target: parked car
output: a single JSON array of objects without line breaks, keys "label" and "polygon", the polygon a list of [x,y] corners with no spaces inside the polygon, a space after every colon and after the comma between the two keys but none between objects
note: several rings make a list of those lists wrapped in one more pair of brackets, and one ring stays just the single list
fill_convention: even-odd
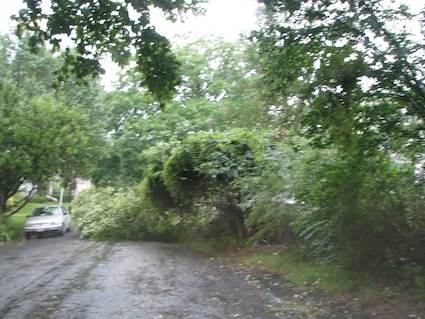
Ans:
[{"label": "parked car", "polygon": [[39,235],[46,233],[53,233],[57,234],[61,236],[66,232],[71,231],[71,222],[69,213],[65,207],[61,206],[46,206],[35,208],[32,212],[27,218],[24,228],[25,236],[26,239],[30,239],[32,235],[36,234]]}]

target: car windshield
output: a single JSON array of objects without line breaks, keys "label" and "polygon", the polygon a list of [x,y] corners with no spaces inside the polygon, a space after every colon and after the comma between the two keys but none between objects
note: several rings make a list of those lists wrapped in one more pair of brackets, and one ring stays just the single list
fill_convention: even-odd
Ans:
[{"label": "car windshield", "polygon": [[34,209],[31,215],[32,217],[41,216],[57,216],[62,215],[62,213],[60,207],[39,207]]}]

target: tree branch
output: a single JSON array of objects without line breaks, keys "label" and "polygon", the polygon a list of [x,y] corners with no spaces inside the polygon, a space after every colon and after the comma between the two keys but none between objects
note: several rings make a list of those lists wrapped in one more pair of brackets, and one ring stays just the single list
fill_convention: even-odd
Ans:
[{"label": "tree branch", "polygon": [[37,192],[38,191],[38,187],[37,186],[33,186],[31,190],[29,192],[27,196],[26,196],[15,205],[15,207],[10,213],[6,214],[6,217],[9,217],[15,214],[21,210],[32,198]]},{"label": "tree branch", "polygon": [[21,178],[10,191],[6,192],[6,197],[7,199],[11,197],[17,193],[20,187],[23,183],[26,180],[23,178]]}]

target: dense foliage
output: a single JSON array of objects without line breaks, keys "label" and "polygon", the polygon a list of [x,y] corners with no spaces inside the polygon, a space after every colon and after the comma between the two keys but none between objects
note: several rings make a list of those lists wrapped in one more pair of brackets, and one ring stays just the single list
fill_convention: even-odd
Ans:
[{"label": "dense foliage", "polygon": [[221,40],[199,41],[178,49],[177,54],[182,62],[181,75],[183,83],[177,88],[178,94],[175,100],[164,109],[148,94],[141,92],[137,84],[139,77],[136,69],[122,75],[118,84],[117,91],[107,93],[102,101],[108,131],[113,138],[110,149],[103,157],[93,177],[96,183],[102,185],[118,184],[125,185],[138,183],[143,176],[143,171],[146,164],[141,152],[159,143],[172,143],[183,140],[195,132],[204,131],[225,131],[231,128],[246,128],[259,129],[259,123],[268,123],[272,119],[260,99],[261,93],[258,88],[259,77],[253,72],[254,68],[250,61],[250,55],[245,43],[228,43]]},{"label": "dense foliage", "polygon": [[240,236],[245,235],[245,213],[239,206],[241,198],[241,185],[237,183],[238,180],[254,174],[260,169],[261,161],[258,148],[258,139],[243,130],[224,134],[199,132],[176,144],[160,143],[144,151],[142,155],[144,162],[143,181],[136,187],[121,190],[110,187],[94,189],[79,196],[72,203],[73,216],[83,237],[107,238],[144,239],[175,237],[185,229],[190,229],[204,235],[214,233],[219,235]]},{"label": "dense foliage", "polygon": [[135,189],[116,189],[109,187],[104,188],[93,188],[80,194],[72,203],[71,210],[74,224],[78,229],[82,238],[109,239],[119,239],[136,240],[140,239],[155,240],[173,240],[181,227],[180,220],[177,215],[170,213],[160,215],[155,214],[154,210],[142,201],[139,192]]},{"label": "dense foliage", "polygon": [[425,12],[415,15],[404,5],[398,8],[376,0],[370,1],[309,1],[277,0],[265,1],[267,16],[264,29],[252,35],[260,50],[262,70],[271,93],[292,101],[291,105],[285,107],[284,113],[291,113],[291,108],[297,108],[303,132],[313,138],[318,145],[327,145],[333,143],[362,155],[379,147],[384,147],[389,150],[417,155],[423,153],[424,107],[425,99],[424,40],[422,35],[409,33],[406,23],[415,21],[419,28]]},{"label": "dense foliage", "polygon": [[302,203],[293,226],[302,240],[307,254],[316,258],[336,258],[345,263],[359,267],[366,267],[371,264],[379,266],[386,262],[399,263],[402,259],[422,263],[424,256],[417,244],[422,243],[425,238],[423,219],[423,197],[425,189],[424,184],[417,181],[412,164],[394,162],[383,154],[378,154],[373,158],[358,159],[342,155],[337,152],[321,153],[319,158],[316,154],[306,157],[301,165],[301,174],[295,197]]}]

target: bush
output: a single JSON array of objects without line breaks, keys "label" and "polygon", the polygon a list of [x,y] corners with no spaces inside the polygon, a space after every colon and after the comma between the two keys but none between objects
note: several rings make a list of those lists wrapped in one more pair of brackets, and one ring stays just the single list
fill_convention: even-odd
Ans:
[{"label": "bush", "polygon": [[5,222],[3,218],[0,218],[0,242],[4,242],[13,239],[13,231],[8,226]]},{"label": "bush", "polygon": [[115,239],[136,240],[140,239],[155,240],[169,240],[175,237],[178,230],[178,226],[181,220],[173,212],[169,212],[159,215],[156,210],[143,202],[138,192],[134,189],[116,189],[109,187],[104,188],[92,188],[79,194],[71,204],[71,209],[73,221],[77,228],[83,238],[104,239]]},{"label": "bush", "polygon": [[314,149],[299,141],[295,144],[283,143],[272,145],[265,155],[265,162],[261,169],[261,173],[239,180],[242,196],[241,207],[250,213],[247,222],[252,241],[285,242],[297,240],[298,246],[306,257],[322,262],[337,261],[354,268],[386,265],[414,264],[425,265],[425,252],[422,248],[425,244],[425,185],[415,173],[415,166],[407,161],[394,161],[381,152],[370,153],[364,156],[356,156],[334,149]]},{"label": "bush", "polygon": [[396,262],[401,259],[408,259],[412,257],[412,244],[425,234],[425,225],[423,221],[423,201],[419,195],[424,193],[424,186],[417,183],[413,165],[406,163],[396,163],[380,153],[372,157],[352,157],[336,152],[322,152],[313,156],[306,156],[297,182],[296,195],[298,202],[302,204],[295,219],[294,225],[303,243],[306,254],[319,259],[337,259],[347,265],[366,268],[372,265],[381,265],[386,262]]}]

